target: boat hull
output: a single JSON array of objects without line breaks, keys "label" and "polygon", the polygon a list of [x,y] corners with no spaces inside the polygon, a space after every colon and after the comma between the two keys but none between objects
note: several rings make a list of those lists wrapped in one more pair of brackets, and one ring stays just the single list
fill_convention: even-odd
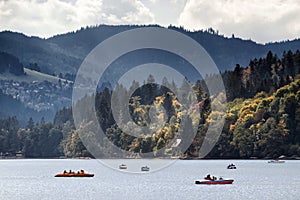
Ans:
[{"label": "boat hull", "polygon": [[227,169],[236,169],[236,167],[234,166],[229,166],[231,167],[227,167]]},{"label": "boat hull", "polygon": [[203,181],[195,181],[195,184],[202,184],[211,185],[222,184],[220,185],[225,184],[232,184],[234,180],[207,180]]},{"label": "boat hull", "polygon": [[119,164],[119,169],[123,170],[121,169],[127,169],[127,166],[123,164],[121,164],[120,166]]},{"label": "boat hull", "polygon": [[54,176],[56,177],[94,177],[94,174],[78,174],[74,173],[76,174],[58,174]]},{"label": "boat hull", "polygon": [[150,168],[148,167],[143,167],[142,166],[141,171],[145,171],[145,172],[150,170]]}]

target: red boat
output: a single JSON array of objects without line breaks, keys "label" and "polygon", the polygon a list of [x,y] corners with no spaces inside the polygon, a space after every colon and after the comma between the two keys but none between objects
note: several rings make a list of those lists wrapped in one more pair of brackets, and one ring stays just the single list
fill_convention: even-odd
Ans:
[{"label": "red boat", "polygon": [[230,179],[226,180],[225,179],[223,180],[209,180],[199,181],[195,181],[195,184],[206,184],[210,185],[221,184],[232,184],[234,180]]},{"label": "red boat", "polygon": [[209,173],[206,177],[205,176],[203,181],[195,181],[195,184],[207,184],[211,185],[220,184],[232,184],[234,180],[230,179],[223,179],[221,176],[218,180],[217,177],[213,176],[211,177]]}]

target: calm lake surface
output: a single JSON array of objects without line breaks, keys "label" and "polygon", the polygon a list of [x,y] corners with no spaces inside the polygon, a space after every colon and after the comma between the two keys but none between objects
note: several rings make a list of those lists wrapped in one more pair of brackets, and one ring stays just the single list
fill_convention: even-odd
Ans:
[{"label": "calm lake surface", "polygon": [[[53,200],[60,199],[72,199],[76,200],[97,199],[135,200],[144,199],[178,199],[182,200],[191,199],[247,199],[300,199],[300,161],[287,161],[282,164],[270,164],[265,160],[178,160],[173,164],[159,171],[142,174],[138,174],[126,173],[106,167],[97,160],[81,160],[71,159],[47,160],[22,159],[18,160],[0,160],[0,200],[18,200],[23,199],[34,200],[49,199]],[[208,174],[228,178],[232,178],[236,181],[231,185],[195,185],[194,180],[201,179]],[[54,175],[61,172],[66,169],[78,170],[83,169],[96,175],[92,178],[55,178]],[[129,167],[137,160],[113,160],[118,164],[124,163]],[[154,165],[155,160],[139,160],[140,164],[148,163],[148,166]],[[229,170],[225,168],[229,163],[233,163],[237,166],[237,170]]]}]

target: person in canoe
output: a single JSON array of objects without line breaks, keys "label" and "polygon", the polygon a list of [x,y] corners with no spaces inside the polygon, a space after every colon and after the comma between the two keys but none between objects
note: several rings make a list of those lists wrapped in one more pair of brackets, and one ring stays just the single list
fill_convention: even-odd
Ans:
[{"label": "person in canoe", "polygon": [[204,179],[207,180],[212,180],[211,176],[210,175],[209,173]]},{"label": "person in canoe", "polygon": [[84,174],[84,170],[81,169],[80,172],[80,174]]},{"label": "person in canoe", "polygon": [[67,174],[67,172],[68,171],[64,170],[63,174]]}]

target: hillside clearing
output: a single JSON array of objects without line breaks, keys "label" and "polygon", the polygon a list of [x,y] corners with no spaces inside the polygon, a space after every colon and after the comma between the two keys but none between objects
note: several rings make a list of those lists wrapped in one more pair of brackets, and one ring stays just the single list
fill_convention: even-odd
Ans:
[{"label": "hillside clearing", "polygon": [[12,80],[20,82],[31,82],[36,81],[40,82],[47,81],[54,83],[58,83],[59,79],[64,82],[66,81],[70,83],[71,81],[46,74],[32,70],[28,69],[29,68],[24,68],[26,75],[21,76],[17,76],[13,74],[6,72],[2,74],[0,74],[0,80]]}]

